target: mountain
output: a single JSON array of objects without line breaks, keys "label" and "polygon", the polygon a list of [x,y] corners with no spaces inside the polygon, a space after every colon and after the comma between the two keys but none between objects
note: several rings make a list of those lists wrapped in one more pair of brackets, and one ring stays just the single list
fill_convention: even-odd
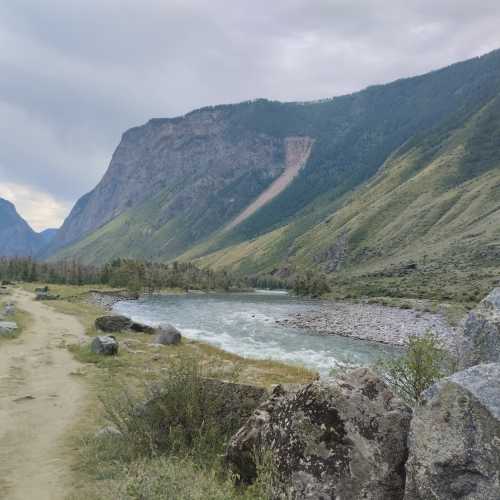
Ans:
[{"label": "mountain", "polygon": [[0,256],[4,257],[19,256],[33,256],[41,247],[39,236],[17,212],[15,206],[10,202],[4,199],[0,198]]},{"label": "mountain", "polygon": [[58,229],[54,228],[48,228],[48,229],[41,231],[38,235],[42,245],[44,247],[50,244],[56,236],[58,232]]},{"label": "mountain", "polygon": [[173,119],[156,119],[126,132],[113,156],[108,171],[95,189],[80,199],[45,253],[54,259],[76,257],[86,262],[103,262],[117,256],[164,260],[199,259],[200,263],[243,270],[280,273],[290,267],[310,266],[332,272],[342,269],[373,271],[407,262],[487,262],[498,257],[500,139],[500,51],[496,51],[425,75],[367,88],[357,93],[317,102],[284,103],[262,100],[204,108]]}]

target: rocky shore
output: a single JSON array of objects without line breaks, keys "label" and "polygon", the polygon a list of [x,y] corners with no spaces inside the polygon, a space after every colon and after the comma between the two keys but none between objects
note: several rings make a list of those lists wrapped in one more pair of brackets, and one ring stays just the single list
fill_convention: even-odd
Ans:
[{"label": "rocky shore", "polygon": [[116,303],[126,300],[137,300],[139,296],[130,292],[127,290],[116,290],[108,291],[92,290],[88,292],[87,300],[86,298],[87,303],[101,307],[105,310],[110,311]]},{"label": "rocky shore", "polygon": [[297,313],[284,320],[278,320],[277,323],[288,326],[312,331],[316,333],[336,335],[399,346],[405,343],[409,336],[421,335],[430,330],[440,338],[444,344],[451,347],[454,343],[456,332],[441,314],[430,313],[409,309],[403,309],[373,304],[344,302],[332,302],[323,302],[319,308],[303,313]]}]

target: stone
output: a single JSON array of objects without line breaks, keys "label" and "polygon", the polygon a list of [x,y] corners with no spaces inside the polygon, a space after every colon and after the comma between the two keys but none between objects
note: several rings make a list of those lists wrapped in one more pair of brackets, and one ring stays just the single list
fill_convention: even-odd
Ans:
[{"label": "stone", "polygon": [[128,330],[131,328],[132,322],[128,317],[117,315],[111,315],[107,316],[100,317],[95,320],[95,325],[96,329],[108,333],[113,333]]},{"label": "stone", "polygon": [[91,352],[98,354],[109,355],[117,355],[118,353],[119,346],[118,342],[114,336],[96,336],[92,341],[90,347]]},{"label": "stone", "polygon": [[11,335],[17,331],[18,327],[17,323],[9,321],[0,321],[0,337],[3,336],[7,336]]},{"label": "stone", "polygon": [[36,294],[35,300],[40,301],[46,301],[55,300],[59,300],[60,296],[58,295],[51,294],[46,292],[40,292]]},{"label": "stone", "polygon": [[98,439],[109,438],[119,438],[123,437],[123,435],[121,431],[115,427],[111,426],[105,426],[97,431],[94,436]]},{"label": "stone", "polygon": [[270,398],[258,408],[246,423],[231,440],[226,452],[226,459],[233,470],[245,482],[252,482],[256,476],[256,453],[270,452],[278,475],[275,496],[298,499],[372,499],[389,500],[402,498],[404,493],[404,466],[407,455],[406,443],[411,417],[411,410],[400,400],[395,397],[384,382],[366,368],[358,368],[342,377],[317,381],[299,388],[288,389],[277,385]]},{"label": "stone", "polygon": [[16,312],[15,307],[13,304],[7,304],[4,306],[3,315],[6,316],[14,316]]},{"label": "stone", "polygon": [[500,496],[500,363],[479,365],[457,373],[437,383],[424,393],[423,403],[415,411],[409,438],[409,458],[406,466],[407,472],[407,484],[404,500],[423,500],[432,499],[447,500],[464,499],[498,500]]},{"label": "stone", "polygon": [[493,363],[500,362],[500,288],[495,288],[478,306],[476,309],[470,312],[465,324],[461,343],[460,354],[460,366],[462,370],[481,363]]},{"label": "stone", "polygon": [[157,335],[155,338],[155,343],[162,345],[176,345],[180,343],[182,338],[181,334],[174,326],[170,325],[160,327],[157,331]]},{"label": "stone", "polygon": [[130,328],[131,330],[136,332],[150,334],[154,334],[156,330],[155,329],[154,327],[136,322],[132,322]]}]

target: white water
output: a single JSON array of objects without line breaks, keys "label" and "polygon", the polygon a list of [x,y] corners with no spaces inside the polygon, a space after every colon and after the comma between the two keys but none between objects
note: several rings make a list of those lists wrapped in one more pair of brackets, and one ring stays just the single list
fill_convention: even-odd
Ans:
[{"label": "white water", "polygon": [[291,314],[318,309],[319,305],[315,302],[292,298],[285,293],[268,292],[261,290],[257,293],[239,294],[206,294],[176,295],[145,298],[138,301],[122,302],[115,305],[114,310],[118,313],[126,315],[136,321],[155,326],[167,323],[173,324],[188,338],[209,343],[227,351],[246,357],[260,359],[273,359],[308,366],[326,375],[333,367],[346,363],[365,364],[373,363],[383,356],[392,355],[396,352],[393,348],[363,341],[330,335],[321,335],[310,332],[276,324],[276,320],[286,319]]}]

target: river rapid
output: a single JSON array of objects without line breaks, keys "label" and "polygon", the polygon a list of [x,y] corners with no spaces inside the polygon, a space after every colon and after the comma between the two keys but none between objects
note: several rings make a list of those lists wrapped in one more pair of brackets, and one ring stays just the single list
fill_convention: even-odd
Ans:
[{"label": "river rapid", "polygon": [[372,342],[318,333],[313,330],[296,328],[279,323],[291,316],[320,309],[319,302],[291,297],[285,292],[258,291],[254,293],[164,295],[142,298],[136,301],[128,301],[116,303],[113,309],[116,313],[127,315],[136,321],[155,326],[168,323],[178,328],[184,336],[190,339],[206,342],[224,350],[247,358],[280,360],[287,363],[298,364],[317,370],[324,376],[337,366],[348,364],[364,365],[372,363],[385,356],[393,356],[399,351],[395,348]]}]

